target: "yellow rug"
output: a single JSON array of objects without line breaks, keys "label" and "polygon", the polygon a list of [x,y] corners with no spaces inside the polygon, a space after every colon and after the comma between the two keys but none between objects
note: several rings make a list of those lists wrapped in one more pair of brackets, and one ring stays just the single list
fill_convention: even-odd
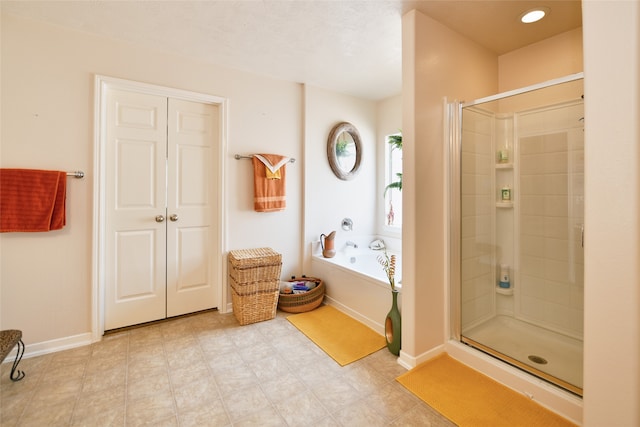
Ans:
[{"label": "yellow rug", "polygon": [[385,338],[366,326],[331,306],[325,305],[311,311],[286,317],[290,322],[337,362],[342,366],[349,364],[383,348],[386,344]]},{"label": "yellow rug", "polygon": [[445,353],[417,366],[397,379],[403,386],[460,427],[504,427],[567,427],[576,425],[544,408],[523,395],[513,391],[505,386],[455,360]]}]

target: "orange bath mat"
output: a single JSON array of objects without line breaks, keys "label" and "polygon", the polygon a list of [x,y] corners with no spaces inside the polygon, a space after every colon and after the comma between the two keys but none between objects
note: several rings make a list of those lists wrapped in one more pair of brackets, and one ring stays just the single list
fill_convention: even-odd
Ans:
[{"label": "orange bath mat", "polygon": [[529,427],[533,426],[556,427],[576,427],[573,423],[542,407],[525,396],[514,391],[471,368],[455,360],[446,354],[442,354],[418,366],[397,378],[402,385],[430,406],[461,427],[502,427]]},{"label": "orange bath mat", "polygon": [[383,348],[386,344],[385,338],[365,325],[331,306],[326,305],[308,312],[293,315],[286,317],[290,322],[324,351],[342,366],[349,364]]}]

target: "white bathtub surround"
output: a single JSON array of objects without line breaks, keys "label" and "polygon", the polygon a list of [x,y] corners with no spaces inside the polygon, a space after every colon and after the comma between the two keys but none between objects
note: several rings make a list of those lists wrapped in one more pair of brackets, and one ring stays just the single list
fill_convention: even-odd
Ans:
[{"label": "white bathtub surround", "polygon": [[[396,288],[401,291],[402,266],[399,240],[377,236],[347,236],[343,234],[336,238],[336,256],[329,259],[322,257],[321,251],[317,251],[315,247],[320,245],[313,245],[314,250],[311,262],[312,275],[323,280],[326,286],[325,301],[329,304],[335,306],[383,335],[385,318],[391,306],[392,298],[389,280],[383,268],[376,258],[385,252],[369,249],[369,244],[376,239],[383,240],[387,249],[387,253],[396,255],[396,270],[395,274]],[[346,245],[347,240],[356,243],[357,249]],[[399,299],[401,308],[401,294]]]}]

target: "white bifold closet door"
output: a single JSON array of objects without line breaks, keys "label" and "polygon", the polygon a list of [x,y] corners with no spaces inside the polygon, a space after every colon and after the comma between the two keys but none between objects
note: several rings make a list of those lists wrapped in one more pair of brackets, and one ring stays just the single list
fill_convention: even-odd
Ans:
[{"label": "white bifold closet door", "polygon": [[217,307],[212,256],[217,229],[215,221],[216,152],[219,136],[218,106],[146,94],[110,89],[107,94],[106,157],[107,184],[105,205],[106,223],[106,255],[105,330],[118,328]]}]

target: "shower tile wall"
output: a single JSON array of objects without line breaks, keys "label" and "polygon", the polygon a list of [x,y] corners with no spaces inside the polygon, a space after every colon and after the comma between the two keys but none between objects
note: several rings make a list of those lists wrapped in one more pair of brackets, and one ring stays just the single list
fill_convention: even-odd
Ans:
[{"label": "shower tile wall", "polygon": [[492,131],[494,126],[492,115],[466,108],[464,112],[463,129],[463,139],[461,169],[461,275],[461,321],[463,331],[493,317],[495,310],[495,286],[492,269],[494,241],[492,227],[492,214],[495,202],[492,192],[492,182],[494,158],[492,147]]},{"label": "shower tile wall", "polygon": [[[583,164],[584,150],[582,124],[579,120],[583,116],[581,104],[522,114],[518,117],[517,131],[519,137],[520,268],[517,316],[526,320],[580,339],[583,332],[583,252],[582,248],[583,202]],[[544,134],[539,132],[544,127]]]}]

